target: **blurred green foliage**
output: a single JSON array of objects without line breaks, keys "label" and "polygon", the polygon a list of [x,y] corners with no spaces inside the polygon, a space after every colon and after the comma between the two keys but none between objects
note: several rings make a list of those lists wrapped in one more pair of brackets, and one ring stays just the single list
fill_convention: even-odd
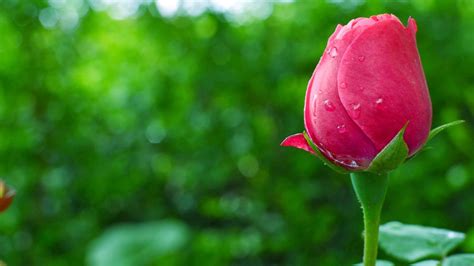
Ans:
[{"label": "blurred green foliage", "polygon": [[433,102],[434,126],[463,118],[468,122],[448,130],[431,143],[431,148],[393,173],[381,222],[397,220],[407,223],[446,228],[468,233],[463,251],[474,252],[474,118],[474,2],[469,0],[364,1],[360,0],[307,1],[280,3],[244,1],[251,8],[237,16],[222,9],[208,8],[201,13],[197,6],[173,14],[173,9],[157,10],[154,1],[124,0],[124,7],[106,7],[107,0],[1,0],[0,10],[0,175],[18,191],[11,209],[0,216],[0,257],[11,265],[94,265],[97,243],[109,240],[113,250],[119,241],[136,229],[139,235],[127,240],[138,251],[154,225],[160,228],[155,232],[166,244],[149,247],[144,252],[159,250],[146,265],[347,265],[360,261],[362,252],[362,221],[359,207],[347,176],[336,175],[305,152],[278,147],[286,135],[303,131],[303,102],[307,82],[336,24],[348,22],[352,18],[386,12],[394,13],[404,21],[411,15],[418,21],[418,44]]}]

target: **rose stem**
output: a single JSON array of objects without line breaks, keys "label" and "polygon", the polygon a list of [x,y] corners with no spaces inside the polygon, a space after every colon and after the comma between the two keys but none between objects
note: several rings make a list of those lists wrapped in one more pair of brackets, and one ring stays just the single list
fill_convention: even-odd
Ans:
[{"label": "rose stem", "polygon": [[375,266],[376,264],[378,247],[378,240],[380,216],[388,185],[388,174],[379,174],[381,175],[365,172],[353,172],[351,176],[352,183],[357,197],[362,207],[364,222],[364,247],[363,266]]}]

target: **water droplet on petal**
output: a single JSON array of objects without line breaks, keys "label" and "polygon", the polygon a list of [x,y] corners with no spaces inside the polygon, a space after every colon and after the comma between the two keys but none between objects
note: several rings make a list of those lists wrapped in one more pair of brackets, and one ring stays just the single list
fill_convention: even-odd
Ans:
[{"label": "water droplet on petal", "polygon": [[333,58],[335,58],[338,54],[337,48],[336,47],[332,47],[330,50],[329,55]]},{"label": "water droplet on petal", "polygon": [[340,88],[345,89],[347,86],[348,85],[344,82],[343,81],[340,85]]},{"label": "water droplet on petal", "polygon": [[362,86],[360,86],[359,89],[361,92],[364,91],[365,88]]},{"label": "water droplet on petal", "polygon": [[383,99],[382,98],[378,98],[375,102],[375,107],[379,109],[381,108],[383,103]]},{"label": "water droplet on petal", "polygon": [[339,125],[338,124],[337,129],[340,134],[342,134],[346,132],[346,126],[343,124]]},{"label": "water droplet on petal", "polygon": [[359,56],[358,59],[361,63],[362,62],[365,60],[365,56]]},{"label": "water droplet on petal", "polygon": [[361,111],[361,105],[360,103],[356,103],[351,105],[352,109],[352,116],[354,119],[358,119],[360,117]]},{"label": "water droplet on petal", "polygon": [[351,160],[353,161],[350,161],[349,166],[350,167],[354,168],[358,168],[359,166],[359,165],[355,160]]},{"label": "water droplet on petal", "polygon": [[335,110],[336,109],[334,105],[331,101],[327,99],[327,100],[324,101],[323,104],[324,102],[324,107],[327,111],[331,112]]},{"label": "water droplet on petal", "polygon": [[361,167],[361,165],[355,160],[352,157],[348,156],[339,156],[338,158],[334,158],[335,161],[340,164],[350,168],[356,169]]},{"label": "water droplet on petal", "polygon": [[321,150],[324,151],[328,157],[333,158],[334,158],[334,156],[331,152],[324,149]]}]

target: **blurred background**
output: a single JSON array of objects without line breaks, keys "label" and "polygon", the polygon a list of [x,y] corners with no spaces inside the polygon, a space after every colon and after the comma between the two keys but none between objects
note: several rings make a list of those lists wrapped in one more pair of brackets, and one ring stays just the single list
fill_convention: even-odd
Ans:
[{"label": "blurred background", "polygon": [[325,1],[189,0],[1,0],[0,5],[0,176],[18,191],[10,210],[0,215],[0,258],[11,265],[347,265],[361,261],[362,251],[362,216],[348,177],[334,173],[305,152],[278,146],[282,139],[303,129],[303,103],[307,82],[324,49],[328,37],[338,23],[345,24],[352,18],[387,12],[396,14],[404,22],[412,15],[418,22],[418,44],[433,102],[433,126],[463,118],[467,123],[445,131],[430,143],[431,148],[393,173],[381,222],[395,220],[462,231],[469,234],[462,251],[474,253],[474,70],[474,0],[447,1],[386,1],[340,0]]}]

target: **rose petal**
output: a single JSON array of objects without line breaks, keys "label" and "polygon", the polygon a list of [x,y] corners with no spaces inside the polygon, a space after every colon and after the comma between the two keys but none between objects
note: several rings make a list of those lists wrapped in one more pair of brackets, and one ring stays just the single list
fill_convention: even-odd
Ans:
[{"label": "rose petal", "polygon": [[[397,19],[386,19],[368,27],[355,39],[345,53],[338,74],[339,84],[344,83],[345,89],[339,88],[339,95],[342,103],[353,120],[372,141],[379,152],[405,124],[408,120],[409,122],[405,135],[405,139],[410,149],[410,155],[417,151],[427,138],[431,124],[431,103],[413,32],[413,23],[409,24],[409,29],[405,28]],[[359,113],[349,112],[354,106],[359,106]]]},{"label": "rose petal", "polygon": [[360,26],[343,34],[340,39],[333,37],[339,33],[344,29],[338,29],[329,40],[327,48],[314,72],[307,89],[305,104],[305,127],[310,137],[313,141],[328,158],[346,167],[355,168],[366,167],[375,155],[375,147],[371,141],[352,120],[341,103],[339,97],[338,92],[337,71],[341,61],[342,56],[352,40],[362,32],[366,27]]},{"label": "rose petal", "polygon": [[288,146],[298,148],[314,154],[315,153],[307,142],[304,136],[304,134],[300,133],[286,137],[280,145],[283,146]]}]

